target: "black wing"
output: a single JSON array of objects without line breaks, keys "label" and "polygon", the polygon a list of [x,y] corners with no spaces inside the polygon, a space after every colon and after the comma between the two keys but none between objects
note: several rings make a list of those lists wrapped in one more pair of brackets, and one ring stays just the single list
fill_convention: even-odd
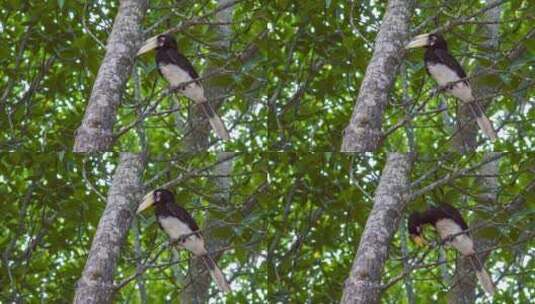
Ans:
[{"label": "black wing", "polygon": [[197,231],[200,229],[199,228],[193,217],[182,207],[178,205],[173,203],[174,204],[168,204],[167,209],[172,216],[176,217],[181,221],[187,224],[189,228],[193,231]]},{"label": "black wing", "polygon": [[463,230],[467,230],[468,226],[464,220],[458,209],[457,209],[450,205],[445,203],[443,203],[437,208],[444,214],[449,218],[453,219],[455,222],[461,226]]},{"label": "black wing", "polygon": [[192,78],[192,79],[196,79],[200,77],[189,60],[183,55],[176,50],[171,48],[166,48],[165,51],[166,63],[170,63],[178,65],[181,69],[185,70]]}]

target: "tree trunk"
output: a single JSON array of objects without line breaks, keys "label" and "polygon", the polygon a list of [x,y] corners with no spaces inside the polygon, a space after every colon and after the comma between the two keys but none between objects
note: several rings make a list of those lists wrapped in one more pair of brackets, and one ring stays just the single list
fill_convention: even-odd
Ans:
[{"label": "tree trunk", "polygon": [[114,174],[112,183],[108,193],[107,204],[97,228],[86,263],[83,273],[76,286],[74,303],[111,303],[113,298],[113,276],[120,253],[121,247],[127,235],[130,224],[134,215],[142,185],[141,181],[144,164],[143,158],[140,154],[126,153],[121,153],[118,166]]},{"label": "tree trunk", "polygon": [[375,42],[374,52],[364,76],[350,122],[345,129],[341,151],[346,152],[354,151],[358,152],[375,151],[382,145],[383,137],[382,129],[383,115],[388,102],[388,96],[391,88],[394,83],[398,68],[404,53],[404,43],[407,38],[410,18],[413,6],[413,0],[389,0],[387,8],[380,29]]},{"label": "tree trunk", "polygon": [[[181,299],[180,303],[207,303],[208,299],[208,293],[212,278],[206,270],[206,267],[201,259],[195,259],[191,265],[190,270],[186,279],[186,287],[181,293]],[[222,209],[228,209],[230,204],[231,175],[233,162],[231,157],[234,152],[220,152],[217,156],[219,163],[214,167],[215,182],[217,191],[212,201],[213,206],[218,209],[217,215],[223,214]],[[223,229],[226,225],[222,220],[217,217],[214,218],[208,211],[203,226],[206,245],[209,252],[216,252],[228,245],[229,240],[216,236],[218,229]],[[215,261],[224,253],[212,254]],[[221,160],[228,159],[225,161]]]},{"label": "tree trunk", "polygon": [[[193,151],[203,151],[207,149],[210,143],[209,139],[209,135],[212,130],[204,113],[199,106],[194,105],[191,110],[190,127],[190,131],[184,139],[185,145],[189,149]],[[213,44],[221,55],[228,57],[229,53],[230,42],[232,31],[230,25],[232,21],[233,5],[223,10],[219,11],[215,14],[216,21],[222,24],[213,26],[213,30],[217,33],[217,41]],[[225,87],[217,84],[218,76],[215,76],[203,81],[206,97],[216,111],[224,101],[214,101],[214,99],[223,95],[229,90]],[[209,75],[213,73],[221,67],[219,63],[209,60],[206,68],[202,74]],[[218,7],[224,7],[235,0],[218,0]]]},{"label": "tree trunk", "polygon": [[352,267],[349,277],[345,283],[341,304],[355,303],[370,304],[379,303],[381,287],[381,281],[384,265],[387,259],[390,242],[398,228],[408,197],[405,193],[409,185],[409,175],[411,167],[411,160],[409,154],[391,153],[388,158],[375,194],[373,208],[368,218]]},{"label": "tree trunk", "polygon": [[[448,292],[448,304],[457,304],[474,303],[476,299],[476,288],[478,284],[478,280],[474,273],[472,265],[469,260],[459,256],[456,261],[456,269],[452,281],[454,285]],[[478,126],[474,121],[467,106],[461,105],[458,114],[459,125],[461,128],[456,134],[454,138],[455,147],[461,152],[471,151],[477,147],[477,138]],[[499,43],[499,25],[501,10],[499,5],[487,11],[484,15],[484,20],[490,22],[482,25],[483,32],[488,38],[484,45],[485,49],[488,49],[491,54],[497,50]],[[489,209],[496,203],[498,188],[499,187],[497,177],[486,177],[481,179],[484,191],[478,200],[482,205],[486,204],[490,204]],[[476,79],[472,84],[476,98],[493,93],[495,89],[484,85]],[[499,171],[499,159],[487,163],[481,167],[480,174],[485,175],[497,175]],[[494,245],[495,241],[486,239],[479,237],[477,231],[473,234],[474,244],[479,251]],[[477,255],[483,265],[490,253],[488,251]],[[498,0],[486,0],[488,6],[493,5]],[[496,153],[489,153],[484,156],[488,159],[493,157]],[[482,221],[476,220],[472,225],[476,225]],[[479,65],[474,71],[482,71]]]},{"label": "tree trunk", "polygon": [[[477,136],[479,128],[468,105],[459,102],[457,110],[457,131],[454,136],[453,142],[457,150],[462,153],[473,151],[478,145]],[[501,10],[500,6],[498,5],[484,13],[483,20],[489,22],[481,26],[482,33],[487,39],[482,45],[486,52],[493,62],[497,59],[499,40],[499,25]],[[485,78],[479,77],[472,80],[471,83],[475,98],[479,98],[496,92],[498,88],[485,85],[480,81]],[[479,74],[484,69],[479,64],[474,70],[474,74]],[[486,0],[487,6],[495,5],[500,0]],[[486,106],[490,101],[480,101],[484,110]]]},{"label": "tree trunk", "polygon": [[117,109],[120,104],[124,87],[130,75],[135,60],[135,56],[141,40],[142,34],[140,30],[142,21],[148,6],[147,0],[122,0],[106,47],[106,53],[95,81],[82,123],[75,134],[74,152],[85,152],[106,151],[110,150],[113,143],[112,129],[115,122]]},{"label": "tree trunk", "polygon": [[[448,292],[448,303],[453,304],[457,304],[474,303],[476,298],[476,289],[478,282],[473,269],[472,263],[467,259],[459,255],[456,262],[456,270],[452,280],[454,284]],[[499,189],[499,185],[497,176],[499,172],[499,164],[500,158],[483,165],[478,172],[486,177],[481,178],[480,183],[482,186],[482,194],[479,195],[478,200],[482,207],[486,205],[491,211],[496,202]],[[471,234],[478,251],[482,251],[496,244],[494,240],[485,239],[479,236],[478,231],[476,231]],[[489,250],[477,255],[483,264],[490,254]],[[485,159],[490,159],[496,156],[496,153],[490,152],[485,155]],[[470,226],[482,224],[482,220],[477,220]]]},{"label": "tree trunk", "polygon": [[[180,303],[207,303],[209,287],[212,280],[203,262],[199,259],[194,259],[190,265],[189,273],[185,279],[185,286],[183,291],[181,291],[181,299]],[[198,107],[193,107],[192,114],[190,132],[184,139],[185,145],[191,152],[206,150],[209,146],[209,136],[211,128],[204,114]],[[231,153],[222,152],[217,155],[218,161],[229,159],[220,163],[214,168],[214,173],[218,176],[215,181],[218,190],[218,194],[214,196],[212,202],[218,207],[227,208],[229,203],[230,176],[233,162],[231,157]],[[228,48],[230,45],[231,28],[228,24],[232,23],[233,6],[232,6],[216,13],[216,21],[223,23],[213,27],[217,34],[216,46],[221,53],[228,54]],[[214,229],[216,232],[220,224],[218,220],[211,217],[207,211],[203,229],[208,228],[204,235],[208,252],[216,251],[226,245],[229,240],[220,240],[214,237]],[[227,89],[217,84],[213,81],[218,78],[215,77],[203,83],[207,99],[211,102],[214,98],[223,95]],[[209,62],[209,63],[203,74],[210,74],[219,66]],[[230,0],[218,0],[218,7],[226,6]],[[213,255],[214,260],[217,261],[220,255]],[[218,105],[214,104],[213,105],[217,112]]]}]

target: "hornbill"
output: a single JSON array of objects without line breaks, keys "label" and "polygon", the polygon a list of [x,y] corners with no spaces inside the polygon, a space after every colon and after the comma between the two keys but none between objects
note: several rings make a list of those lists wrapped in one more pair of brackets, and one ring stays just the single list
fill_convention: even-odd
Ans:
[{"label": "hornbill", "polygon": [[415,212],[410,215],[408,221],[408,230],[412,240],[419,246],[423,246],[426,243],[422,233],[424,224],[431,224],[435,228],[443,242],[448,245],[452,246],[458,250],[463,256],[468,258],[472,264],[483,289],[486,291],[489,296],[493,296],[494,292],[494,286],[490,277],[479,259],[475,250],[473,241],[468,231],[468,226],[459,211],[449,204],[443,203],[436,207],[431,207],[422,213]]},{"label": "hornbill", "polygon": [[148,39],[137,53],[138,56],[151,50],[156,49],[156,62],[159,72],[169,83],[172,89],[178,89],[180,93],[196,103],[202,108],[216,134],[223,140],[227,141],[231,138],[222,120],[210,105],[204,94],[204,89],[199,81],[194,81],[200,77],[188,59],[177,50],[177,43],[173,36],[166,34]]},{"label": "hornbill", "polygon": [[153,205],[155,206],[155,213],[157,221],[160,227],[169,237],[173,243],[177,243],[179,247],[185,248],[191,252],[196,256],[201,258],[219,289],[224,293],[231,292],[230,287],[223,273],[206,250],[202,233],[200,232],[197,224],[191,215],[182,207],[176,204],[173,193],[164,189],[157,189],[146,194],[136,213],[138,214]]},{"label": "hornbill", "polygon": [[449,53],[446,41],[440,34],[430,33],[415,36],[405,48],[425,47],[424,61],[427,72],[438,84],[442,88],[448,93],[456,97],[468,105],[475,117],[477,123],[484,134],[492,140],[496,140],[497,136],[491,122],[485,114],[482,107],[478,101],[474,98],[470,84],[466,78],[466,74],[464,70],[455,58]]}]

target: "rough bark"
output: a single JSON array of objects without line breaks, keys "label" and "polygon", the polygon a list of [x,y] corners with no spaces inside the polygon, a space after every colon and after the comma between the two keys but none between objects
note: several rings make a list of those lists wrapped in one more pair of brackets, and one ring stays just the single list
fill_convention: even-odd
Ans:
[{"label": "rough bark", "polygon": [[[476,290],[478,282],[469,260],[462,257],[458,257],[456,263],[456,269],[452,281],[454,285],[448,292],[448,304],[457,304],[474,303],[476,299]],[[458,116],[460,129],[456,134],[454,138],[455,147],[461,152],[471,151],[477,147],[477,138],[478,127],[469,114],[469,109],[463,105],[458,112]],[[483,20],[490,22],[482,25],[482,31],[487,38],[483,46],[491,54],[496,53],[499,43],[499,30],[501,9],[498,5],[493,8],[485,12]],[[497,177],[485,177],[480,180],[484,190],[478,199],[481,204],[495,204],[499,187]],[[484,85],[478,79],[472,82],[475,96],[482,96],[493,93],[496,89]],[[499,159],[486,163],[480,170],[480,174],[485,175],[498,175]],[[477,233],[473,233],[474,243],[479,250],[483,250],[495,244],[495,241],[480,237]],[[485,252],[477,256],[483,264],[491,252]],[[498,0],[487,0],[486,2],[489,6],[497,4]],[[496,155],[495,153],[489,153],[484,156],[488,159]],[[476,73],[482,69],[479,65],[476,69]],[[477,225],[480,221],[476,221],[472,224]]]},{"label": "rough bark", "polygon": [[[212,279],[209,274],[205,269],[205,266],[200,259],[195,259],[190,265],[189,272],[185,280],[185,287],[181,294],[181,303],[206,303],[208,299],[208,292]],[[228,208],[230,196],[229,192],[231,180],[230,176],[233,163],[230,153],[222,152],[217,155],[218,161],[228,159],[227,161],[220,162],[214,169],[216,188],[218,192],[213,198],[212,203],[219,208]],[[184,139],[187,149],[191,151],[199,151],[206,150],[209,146],[209,136],[211,128],[203,112],[195,106],[192,111],[191,124],[191,131]],[[223,54],[228,54],[228,49],[230,45],[231,32],[230,22],[232,21],[233,5],[228,8],[217,12],[215,16],[216,21],[222,24],[213,27],[217,34],[216,48]],[[207,248],[209,252],[215,252],[227,245],[228,240],[215,237],[214,232],[221,228],[222,222],[207,212],[203,229],[208,228],[204,234]],[[208,100],[213,100],[214,98],[225,94],[228,89],[217,84],[217,76],[204,82],[205,93]],[[210,74],[219,67],[210,61],[203,74]],[[233,1],[230,0],[218,0],[218,7],[222,7]],[[218,260],[221,254],[213,255],[214,260]],[[216,110],[219,105],[213,104]]]},{"label": "rough bark", "polygon": [[[207,303],[209,287],[212,280],[204,265],[200,259],[195,259],[190,265],[189,272],[185,280],[185,287],[181,294],[181,303]],[[203,112],[194,106],[190,120],[191,126],[191,131],[184,139],[187,149],[191,151],[199,151],[206,150],[209,146],[209,135],[211,128]],[[217,154],[218,161],[229,158],[228,160],[219,163],[214,169],[216,187],[218,192],[213,198],[212,202],[216,207],[227,208],[229,203],[230,175],[232,168],[233,161],[230,157],[231,153],[222,152]],[[230,45],[231,31],[230,23],[232,20],[233,6],[217,12],[215,16],[216,21],[222,23],[213,27],[217,34],[216,48],[223,54],[228,54],[228,49]],[[213,218],[207,211],[203,229],[208,228],[208,230],[204,233],[206,246],[209,252],[217,251],[226,245],[228,241],[215,237],[213,232],[218,230],[222,223],[217,218]],[[217,84],[215,77],[204,83],[205,94],[208,100],[212,100],[216,97],[224,95],[227,89]],[[203,74],[211,74],[218,66],[210,61]],[[218,0],[218,7],[222,7],[231,2],[230,0]],[[218,261],[220,254],[213,256],[214,260]],[[217,104],[213,108],[218,109]]]},{"label": "rough bark", "polygon": [[[210,143],[209,139],[209,135],[212,129],[204,113],[200,107],[194,106],[191,112],[190,125],[189,132],[184,140],[186,148],[191,151],[203,151],[207,149]],[[232,21],[233,5],[223,10],[219,11],[215,14],[215,21],[222,24],[213,26],[213,30],[217,33],[217,39],[213,45],[220,55],[228,56],[232,31],[230,25]],[[209,78],[203,82],[206,97],[216,111],[224,101],[213,102],[214,99],[227,93],[227,88],[217,84],[219,76]],[[220,63],[209,60],[206,68],[203,72],[203,75],[212,75],[217,69],[221,68]],[[224,7],[235,0],[218,0],[218,7]],[[231,127],[227,124],[227,128]]]},{"label": "rough bark", "polygon": [[362,82],[350,122],[346,127],[343,135],[342,152],[349,152],[354,151],[358,152],[375,151],[382,145],[383,139],[382,126],[384,111],[388,102],[388,97],[390,90],[394,83],[399,65],[404,53],[404,43],[408,35],[409,22],[413,7],[413,0],[389,0],[384,18],[375,42],[374,51]]},{"label": "rough bark", "polygon": [[368,218],[352,267],[349,277],[346,281],[341,302],[342,304],[353,303],[359,303],[368,304],[379,303],[381,287],[381,281],[384,265],[387,259],[390,242],[398,228],[408,196],[403,194],[407,191],[409,184],[409,175],[411,167],[411,160],[409,154],[390,153],[382,173],[380,181],[374,197],[374,206]]},{"label": "rough bark", "polygon": [[121,153],[119,163],[113,177],[112,183],[107,196],[107,204],[97,228],[86,263],[83,273],[76,286],[74,303],[111,303],[113,298],[113,277],[122,245],[127,235],[135,210],[142,186],[141,179],[144,166],[143,158],[140,154],[126,153]]},{"label": "rough bark", "polygon": [[[466,259],[459,257],[456,262],[456,270],[452,282],[454,284],[448,293],[448,304],[461,304],[474,303],[476,300],[476,290],[479,283],[473,271],[472,264]],[[500,188],[497,176],[489,176],[499,174],[499,158],[482,166],[479,172],[482,175],[488,175],[481,178],[480,183],[482,186],[482,193],[477,198],[480,206],[486,206],[492,211],[493,206],[498,206],[497,199]],[[485,250],[498,245],[497,240],[493,238],[489,239],[482,236],[476,230],[473,235],[476,248],[482,252],[477,256],[483,264],[491,253],[490,251]],[[518,195],[504,210],[507,214],[508,218],[523,208],[525,209],[526,197],[522,195]],[[535,182],[531,182],[525,189],[525,194],[535,190]],[[492,152],[485,155],[485,159],[491,159],[498,153]],[[484,223],[482,219],[476,219],[472,225],[478,226]]]},{"label": "rough bark", "polygon": [[[185,280],[186,284],[184,289],[181,293],[181,299],[180,303],[207,303],[209,287],[212,281],[212,279],[207,271],[203,262],[199,259],[195,259],[191,265],[189,273]],[[221,152],[217,154],[218,161],[225,160],[219,163],[214,167],[215,183],[217,191],[211,202],[214,207],[218,209],[217,215],[225,213],[220,210],[228,209],[230,204],[231,175],[233,162],[231,156],[233,152]],[[219,250],[225,247],[229,244],[229,240],[216,236],[218,229],[223,229],[226,225],[219,217],[215,217],[209,212],[207,212],[203,227],[205,239],[205,243],[209,252],[219,252],[211,256],[217,261],[222,254]],[[228,273],[224,273],[228,278]]]},{"label": "rough bark", "polygon": [[[454,136],[453,141],[456,149],[461,153],[471,151],[477,148],[478,144],[477,135],[480,131],[476,122],[468,105],[462,103],[458,103],[457,114],[457,131]],[[487,6],[497,5],[483,14],[483,21],[490,22],[481,25],[481,31],[486,39],[482,45],[483,48],[491,59],[494,61],[499,53],[498,49],[499,43],[499,25],[501,10],[500,6],[495,4],[501,0],[486,0]],[[492,94],[496,92],[496,88],[485,85],[480,81],[485,78],[478,77],[470,81],[476,98]],[[474,70],[474,74],[480,74],[484,68],[478,64]],[[480,102],[484,109],[491,102],[485,101]]]},{"label": "rough bark", "polygon": [[[448,304],[457,304],[474,303],[476,298],[476,288],[478,285],[478,280],[474,273],[472,264],[469,259],[458,256],[456,263],[456,270],[452,280],[453,284],[452,288],[448,292]],[[479,179],[482,187],[482,191],[478,198],[480,206],[487,206],[492,210],[494,204],[496,203],[499,187],[497,175],[499,171],[499,164],[500,158],[482,165],[478,174],[486,176]],[[485,249],[495,245],[495,240],[488,239],[481,237],[476,230],[472,235],[476,247],[480,251],[484,251]],[[478,254],[478,257],[483,264],[491,252],[486,251]],[[485,155],[485,159],[491,159],[498,153],[490,152]],[[482,224],[482,220],[476,220],[471,224],[477,226]]]},{"label": "rough bark", "polygon": [[131,73],[137,50],[141,42],[142,35],[140,27],[149,3],[145,0],[122,0],[120,4],[116,18],[106,48],[106,53],[98,72],[82,122],[75,135],[74,152],[85,152],[106,151],[110,150],[113,143],[112,129],[116,119],[116,113],[121,101],[122,94],[126,83]]}]

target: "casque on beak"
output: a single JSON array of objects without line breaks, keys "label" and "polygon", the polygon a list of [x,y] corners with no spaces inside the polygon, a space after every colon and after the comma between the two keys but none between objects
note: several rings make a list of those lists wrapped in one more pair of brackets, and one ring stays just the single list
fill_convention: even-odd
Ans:
[{"label": "casque on beak", "polygon": [[421,47],[427,46],[429,42],[429,33],[425,33],[427,34],[422,34],[414,37],[405,48],[407,49]]},{"label": "casque on beak", "polygon": [[154,49],[158,47],[158,43],[157,38],[159,36],[153,36],[145,41],[143,45],[139,50],[136,55],[137,56],[141,55]]},{"label": "casque on beak", "polygon": [[151,191],[145,195],[142,202],[138,208],[136,212],[138,214],[144,210],[150,207],[154,204],[154,191]]},{"label": "casque on beak", "polygon": [[411,235],[411,237],[413,241],[418,247],[422,247],[426,245],[426,241],[425,240],[422,236],[418,235]]}]

